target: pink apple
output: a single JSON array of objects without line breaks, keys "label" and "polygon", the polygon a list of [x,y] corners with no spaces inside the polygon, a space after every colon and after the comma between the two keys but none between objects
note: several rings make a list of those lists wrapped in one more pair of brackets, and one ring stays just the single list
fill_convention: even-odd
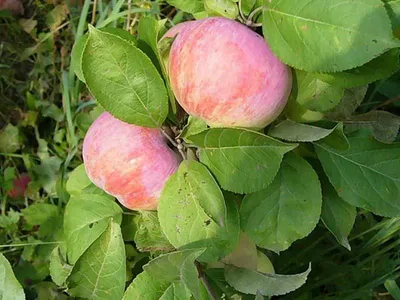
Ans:
[{"label": "pink apple", "polygon": [[23,197],[24,197],[25,193],[26,190],[28,185],[31,180],[30,176],[26,173],[22,173],[19,177],[14,179],[13,182],[13,188],[8,192],[8,196],[13,199],[17,199]]},{"label": "pink apple", "polygon": [[[215,17],[189,22],[190,26],[179,25],[178,29],[171,28],[172,36],[178,32],[171,48],[169,59],[169,75],[172,88],[179,103],[188,113],[205,121],[208,125],[216,127],[237,127],[260,128],[264,127],[278,117],[284,108],[291,90],[292,80],[290,69],[280,61],[272,52],[263,37],[259,35],[241,23],[220,17]],[[166,34],[171,37],[171,32]]]},{"label": "pink apple", "polygon": [[165,138],[159,129],[140,127],[120,121],[108,113],[103,113],[89,128],[83,143],[83,155],[84,163],[87,174],[93,183],[118,199],[122,205],[133,210],[153,210],[157,208],[158,199],[166,181],[178,168],[180,160],[177,154],[168,146]]}]

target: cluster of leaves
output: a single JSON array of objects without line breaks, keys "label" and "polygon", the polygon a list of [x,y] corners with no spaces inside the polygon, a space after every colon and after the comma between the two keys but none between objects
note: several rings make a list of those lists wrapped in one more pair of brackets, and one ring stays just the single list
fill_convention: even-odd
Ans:
[{"label": "cluster of leaves", "polygon": [[[400,119],[396,114],[399,104],[399,41],[396,37],[400,16],[400,2],[375,0],[345,1],[339,5],[334,1],[280,0],[264,1],[168,0],[169,4],[196,18],[217,15],[240,20],[253,26],[262,21],[264,38],[278,57],[293,68],[294,86],[284,115],[260,132],[237,128],[209,128],[201,121],[194,118],[180,118],[169,84],[165,62],[168,46],[161,39],[168,21],[146,16],[141,17],[137,25],[137,37],[111,25],[118,19],[122,1],[99,12],[98,20],[85,36],[81,25],[72,54],[71,68],[86,85],[101,108],[82,113],[88,102],[78,104],[80,82],[74,80],[73,73],[60,75],[67,111],[56,122],[61,125],[66,120],[61,146],[51,151],[36,125],[36,118],[32,122],[38,145],[36,156],[40,162],[27,163],[29,156],[22,154],[26,168],[32,171],[37,201],[20,212],[10,208],[0,225],[15,242],[21,215],[28,232],[39,225],[35,236],[42,244],[23,248],[23,259],[14,270],[18,280],[23,282],[27,265],[38,274],[38,282],[51,275],[51,289],[65,291],[72,297],[94,299],[205,299],[222,297],[248,299],[283,295],[296,290],[288,299],[321,298],[321,294],[346,299],[361,299],[385,294],[384,286],[394,297],[398,292],[395,280],[399,275],[398,267],[400,198],[400,150],[398,134]],[[177,172],[168,180],[160,197],[158,212],[129,212],[122,209],[113,198],[91,184],[79,162],[79,141],[88,126],[103,108],[125,122],[141,126],[158,127],[167,124],[177,128],[181,139],[198,149],[198,156],[189,147],[186,154],[194,159],[182,161]],[[8,262],[1,256],[2,277],[0,295],[23,299],[23,293]],[[20,150],[20,133],[10,124],[0,133],[0,145],[12,147],[2,152],[13,153]],[[11,188],[15,169],[8,167],[3,170],[3,198]],[[63,170],[56,186],[53,174],[47,182],[38,180],[49,169],[56,175],[60,166]],[[45,117],[40,100],[29,108]],[[296,275],[275,275],[274,267],[283,273]],[[72,117],[70,105],[79,107]],[[65,184],[67,169],[74,168]],[[88,0],[82,9],[87,14],[89,6]],[[1,143],[2,138],[13,143]]]}]

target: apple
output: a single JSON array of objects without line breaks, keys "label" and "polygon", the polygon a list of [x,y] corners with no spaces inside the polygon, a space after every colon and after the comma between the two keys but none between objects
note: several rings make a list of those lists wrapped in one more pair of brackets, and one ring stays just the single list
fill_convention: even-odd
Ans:
[{"label": "apple", "polygon": [[26,173],[22,173],[19,177],[14,179],[13,182],[13,188],[8,192],[8,196],[12,199],[17,199],[23,197],[24,197],[26,189],[27,189],[28,185],[31,180],[30,176]]},{"label": "apple", "polygon": [[191,115],[201,119],[213,127],[241,127],[258,129],[264,127],[277,118],[285,106],[292,87],[292,78],[290,69],[273,54],[263,37],[259,35],[241,23],[220,17],[213,17],[195,21],[191,21],[188,26],[181,25],[176,29],[172,28],[167,36],[176,36],[170,49],[168,71],[172,89],[178,101],[185,111]]},{"label": "apple", "polygon": [[86,172],[91,181],[97,186],[118,199],[121,204],[132,210],[157,210],[158,199],[166,181],[178,168],[180,161],[179,156],[168,146],[167,141],[160,129],[148,128],[137,126],[120,121],[106,112],[100,115],[90,127],[85,137],[83,145],[83,158]]}]

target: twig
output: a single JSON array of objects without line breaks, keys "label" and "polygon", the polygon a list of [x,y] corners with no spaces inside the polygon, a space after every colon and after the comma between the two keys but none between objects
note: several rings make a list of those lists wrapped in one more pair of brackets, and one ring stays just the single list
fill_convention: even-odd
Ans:
[{"label": "twig", "polygon": [[205,287],[209,295],[212,300],[218,300],[218,298],[211,286],[205,274],[202,269],[202,267],[199,262],[195,261],[195,264],[197,268],[199,275],[200,280],[201,280]]},{"label": "twig", "polygon": [[373,110],[376,110],[385,106],[389,105],[398,100],[400,100],[400,95],[397,95],[397,96],[387,100],[387,101],[384,102],[374,107]]},{"label": "twig", "polygon": [[169,134],[162,128],[161,127],[161,131],[164,136],[169,140],[174,147],[178,148],[178,143],[176,143],[174,139],[169,136]]},{"label": "twig", "polygon": [[97,9],[97,1],[99,0],[94,0],[93,7],[92,17],[91,24],[94,25],[96,17]]},{"label": "twig", "polygon": [[127,19],[126,30],[129,31],[130,29],[131,12],[132,6],[132,0],[128,0],[128,14]]}]

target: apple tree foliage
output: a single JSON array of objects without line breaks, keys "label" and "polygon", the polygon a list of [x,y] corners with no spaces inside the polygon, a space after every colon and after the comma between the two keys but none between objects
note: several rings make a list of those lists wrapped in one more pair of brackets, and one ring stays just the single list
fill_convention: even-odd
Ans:
[{"label": "apple tree foliage", "polygon": [[[399,67],[399,53],[400,41],[394,34],[400,25],[399,1],[361,0],[319,0],[243,0],[239,2],[231,0],[167,0],[169,4],[196,18],[218,15],[247,22],[262,23],[262,33],[276,56],[292,68],[294,85],[285,113],[262,131],[234,128],[209,128],[201,121],[191,117],[182,121],[173,116],[177,108],[168,81],[165,60],[168,44],[158,42],[166,29],[167,21],[144,17],[140,19],[138,37],[127,35],[124,30],[89,27],[88,32],[77,40],[72,55],[72,66],[76,74],[86,85],[100,106],[121,120],[136,125],[155,128],[167,125],[177,126],[186,145],[188,160],[184,160],[175,174],[170,177],[161,194],[158,212],[128,212],[120,207],[115,200],[91,184],[82,166],[70,174],[67,189],[71,196],[64,215],[63,227],[65,243],[52,252],[50,270],[53,281],[74,297],[93,299],[217,299],[224,294],[241,296],[245,299],[263,299],[292,292],[304,284],[313,266],[294,274],[283,275],[257,268],[256,247],[264,253],[285,251],[296,241],[309,235],[320,221],[343,247],[351,249],[348,236],[354,224],[357,210],[365,210],[384,217],[400,216],[400,144],[397,136],[400,124],[400,117],[378,110],[361,113],[356,111],[366,98],[368,84],[391,76]],[[24,299],[23,293],[7,261],[1,256],[0,295],[5,299]],[[129,253],[133,251],[145,252],[142,272],[130,279],[128,271],[140,261],[131,261]],[[253,246],[244,246],[240,242],[245,235]],[[248,19],[252,11],[257,13]]]}]

